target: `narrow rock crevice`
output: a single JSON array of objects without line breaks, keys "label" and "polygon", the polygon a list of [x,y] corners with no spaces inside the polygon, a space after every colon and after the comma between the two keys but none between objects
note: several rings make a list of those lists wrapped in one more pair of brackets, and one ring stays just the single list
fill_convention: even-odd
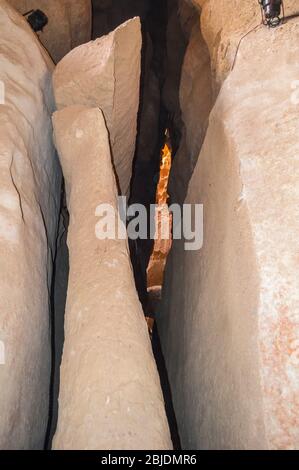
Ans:
[{"label": "narrow rock crevice", "polygon": [[[176,449],[295,449],[299,447],[298,380],[298,158],[298,0],[285,1],[286,19],[275,19],[271,29],[261,22],[260,2],[203,0],[0,0],[0,259],[0,295],[3,305],[0,314],[0,449],[34,449],[167,450]],[[128,237],[132,215],[120,221],[119,196],[126,196],[128,205],[140,204],[147,210],[148,226],[153,203],[157,240]],[[204,209],[192,212],[191,221],[184,220],[182,238],[176,238],[174,204],[179,211],[186,206]],[[36,34],[25,14],[39,7],[48,21]],[[204,242],[192,251],[185,246],[185,221]],[[110,222],[102,216],[111,210],[113,222],[125,236],[102,237]],[[173,232],[169,238],[160,236],[162,223]]]},{"label": "narrow rock crevice", "polygon": [[[142,23],[142,55],[140,93],[136,145],[130,188],[130,203],[141,203],[149,209],[150,205],[155,203],[161,160],[161,154],[165,141],[165,132],[167,128],[172,144],[172,155],[175,162],[180,151],[184,127],[179,97],[182,66],[197,11],[190,6],[184,13],[189,23],[185,28],[178,14],[180,2],[164,2],[137,2],[128,9],[128,1],[123,9],[113,5],[109,8],[99,8],[98,2],[93,1],[93,39],[110,33],[130,17],[140,16]],[[49,446],[55,432],[58,414],[59,375],[64,339],[64,323],[63,319],[68,285],[68,249],[66,244],[67,232],[65,221],[66,206],[63,202],[60,226],[60,238],[55,265],[54,290],[54,330],[55,362],[54,366],[50,426],[48,441]],[[147,290],[147,270],[153,247],[153,240],[139,240],[129,244],[137,291],[146,317],[149,313],[154,317],[158,314],[159,304],[150,300]],[[92,88],[86,93],[86,85],[82,93],[79,86],[75,92],[71,89],[72,85],[69,80],[75,73],[72,67],[79,58],[70,54],[58,65],[54,77],[54,89],[58,108],[85,100],[86,104],[97,103],[95,92]],[[153,333],[153,351],[157,362],[173,443],[176,449],[180,449],[180,440],[172,400],[172,396],[158,332],[156,324]],[[104,109],[107,124],[115,134],[115,126],[109,116],[109,107],[112,103],[107,100]],[[110,141],[112,153],[115,140],[114,136],[110,134]],[[83,58],[78,61],[81,69]],[[95,76],[90,76],[90,80],[97,80]],[[119,176],[117,165],[115,173]],[[75,51],[76,56],[81,53]],[[128,83],[124,77],[124,83]]]}]

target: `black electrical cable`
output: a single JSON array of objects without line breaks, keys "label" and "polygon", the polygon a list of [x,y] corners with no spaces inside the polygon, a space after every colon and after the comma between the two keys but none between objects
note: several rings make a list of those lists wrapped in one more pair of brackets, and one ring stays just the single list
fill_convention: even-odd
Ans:
[{"label": "black electrical cable", "polygon": [[241,43],[246,36],[247,36],[252,32],[258,29],[264,23],[257,25],[251,29],[245,34],[240,38],[236,51],[234,59],[232,66],[231,71],[233,70],[236,62],[237,57]]},{"label": "black electrical cable", "polygon": [[24,16],[25,17],[34,12],[34,10],[32,9],[22,15]]}]

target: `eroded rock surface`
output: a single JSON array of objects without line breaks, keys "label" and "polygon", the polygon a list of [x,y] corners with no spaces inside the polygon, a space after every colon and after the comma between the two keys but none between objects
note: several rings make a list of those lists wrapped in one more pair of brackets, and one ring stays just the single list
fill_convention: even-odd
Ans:
[{"label": "eroded rock surface", "polygon": [[[217,95],[223,82],[230,72],[232,68],[240,42],[243,42],[244,36],[254,37],[255,30],[261,25],[261,14],[260,7],[257,1],[245,2],[241,2],[238,0],[232,0],[228,2],[225,0],[189,0],[201,10],[201,30],[210,52],[212,68],[214,94]],[[290,16],[298,12],[298,0],[288,0],[285,4],[285,10],[286,16]]]},{"label": "eroded rock surface", "polygon": [[[190,14],[190,5],[187,11],[184,10],[179,14],[186,13],[180,18],[183,25],[186,24],[185,29],[192,27],[188,35],[188,45],[185,54],[181,74],[179,93],[181,116],[183,124],[182,138],[180,143],[180,147],[174,159],[171,175],[170,184],[170,189],[172,197],[172,201],[183,203],[187,192],[189,181],[195,167],[200,150],[203,143],[208,124],[208,120],[212,105],[211,65],[209,52],[200,30],[200,24],[198,20],[198,13],[193,7],[193,15]],[[194,15],[196,15],[196,21],[194,21]],[[185,14],[189,12],[188,16]]]},{"label": "eroded rock surface", "polygon": [[137,115],[139,103],[141,34],[139,17],[125,23],[108,35],[77,48],[67,55],[58,65],[54,74],[54,91],[58,110],[70,105],[83,105],[102,108],[109,132],[113,161],[122,194],[128,194],[131,178],[137,128]]},{"label": "eroded rock surface", "polygon": [[0,366],[0,449],[43,449],[48,418],[51,365],[50,334],[50,296],[52,270],[59,206],[60,182],[60,172],[55,150],[52,144],[51,114],[54,109],[51,82],[53,64],[26,21],[5,1],[0,0],[0,83],[1,89],[0,122],[0,255],[1,262],[0,279],[0,339],[5,349],[5,361]]},{"label": "eroded rock surface", "polygon": [[48,16],[48,23],[42,31],[37,33],[42,43],[48,51],[53,59],[56,63],[72,49],[83,43],[88,42],[91,38],[91,23],[92,19],[91,4],[91,0],[9,0],[9,3],[17,9],[22,15],[33,9],[40,9]]},{"label": "eroded rock surface", "polygon": [[[159,322],[162,345],[166,358],[183,447],[209,449],[299,449],[298,376],[299,303],[297,286],[298,272],[298,157],[299,144],[298,95],[294,87],[299,74],[297,65],[299,25],[298,18],[291,19],[279,28],[271,30],[262,26],[242,39],[234,67],[231,71],[239,39],[260,21],[258,4],[205,0],[200,24],[210,51],[215,92],[221,91],[210,117],[207,134],[192,177],[185,203],[204,203],[204,246],[199,252],[185,252],[183,242],[176,241],[168,264],[164,294],[164,303]],[[192,130],[196,116],[188,115],[185,125]],[[288,2],[287,14],[293,14],[297,2]]]},{"label": "eroded rock surface", "polygon": [[66,182],[67,203],[70,214],[68,241],[70,256],[70,271],[65,324],[65,341],[61,371],[58,430],[54,439],[54,449],[171,449],[171,443],[158,374],[153,357],[145,319],[136,292],[126,240],[101,240],[96,237],[96,208],[101,204],[110,204],[117,212],[117,190],[111,160],[108,137],[104,119],[100,110],[74,106],[53,114],[55,137]]}]

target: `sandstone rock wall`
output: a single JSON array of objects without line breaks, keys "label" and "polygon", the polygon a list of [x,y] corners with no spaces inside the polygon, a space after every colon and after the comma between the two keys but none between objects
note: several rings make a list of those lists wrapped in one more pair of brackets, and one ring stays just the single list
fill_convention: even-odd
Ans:
[{"label": "sandstone rock wall", "polygon": [[79,104],[102,108],[109,132],[113,161],[118,179],[119,186],[122,194],[128,194],[131,178],[137,128],[137,116],[139,101],[141,36],[140,25],[140,20],[136,18],[123,24],[107,36],[101,38],[77,48],[67,55],[58,65],[54,74],[54,86],[56,102],[58,109],[71,105]]},{"label": "sandstone rock wall", "polygon": [[[188,188],[187,202],[204,203],[204,246],[199,252],[185,252],[183,242],[175,242],[167,269],[163,306],[159,321],[162,345],[166,358],[183,447],[209,449],[299,449],[298,382],[298,354],[299,322],[297,278],[298,266],[298,138],[298,102],[294,86],[298,76],[297,62],[299,25],[298,18],[291,19],[274,31],[262,26],[241,40],[235,66],[231,72],[239,39],[260,21],[258,5],[247,2],[206,1],[200,3],[203,8],[201,19],[202,32],[210,51],[215,95],[220,92],[210,118],[207,134]],[[297,2],[288,2],[287,15],[295,12]],[[186,126],[195,127],[194,117],[188,116]]]},{"label": "sandstone rock wall", "polygon": [[[213,86],[215,97],[217,95],[223,82],[231,70],[239,44],[248,33],[252,36],[251,30],[254,36],[253,29],[261,23],[261,16],[260,7],[257,1],[241,2],[238,0],[232,0],[228,2],[225,0],[192,0],[192,2],[201,12],[201,30],[210,52],[212,68]],[[290,16],[298,12],[298,0],[288,0],[285,4],[285,10],[286,16]]]},{"label": "sandstone rock wall", "polygon": [[59,209],[60,173],[58,162],[52,142],[51,114],[54,108],[51,80],[53,64],[24,19],[5,2],[0,0],[0,83],[1,87],[0,124],[0,255],[1,262],[0,279],[0,340],[5,348],[5,363],[0,365],[0,449],[43,449],[48,418],[50,377],[51,369],[50,334],[50,292],[58,213]]},{"label": "sandstone rock wall", "polygon": [[98,220],[94,214],[99,204],[110,204],[117,212],[117,190],[111,160],[108,137],[104,119],[101,110],[72,106],[54,114],[55,138],[65,177],[68,208],[70,213],[68,240],[70,256],[70,270],[66,312],[65,332],[66,336],[62,361],[58,427],[54,442],[54,449],[171,449],[171,444],[159,379],[152,353],[147,327],[135,288],[126,240],[100,240],[96,237],[95,226]]},{"label": "sandstone rock wall", "polygon": [[91,38],[91,23],[92,19],[91,4],[91,0],[12,0],[8,2],[17,9],[22,15],[33,9],[40,9],[48,16],[48,23],[42,31],[37,33],[42,43],[48,51],[55,62],[57,62],[72,49],[83,43],[88,42]]},{"label": "sandstone rock wall", "polygon": [[160,155],[158,150],[159,138],[159,124],[161,100],[160,82],[159,77],[154,67],[155,61],[153,43],[148,33],[143,41],[144,53],[144,61],[142,75],[142,84],[140,97],[139,114],[138,132],[136,144],[135,163],[133,174],[131,197],[131,201],[137,201],[146,205],[155,198],[155,189],[154,178],[156,174],[159,162],[156,154]]},{"label": "sandstone rock wall", "polygon": [[179,107],[181,111],[182,127],[182,137],[179,149],[174,159],[170,181],[170,190],[173,202],[183,203],[186,196],[189,181],[195,167],[199,153],[204,139],[208,124],[209,115],[213,105],[212,88],[211,65],[209,52],[201,33],[200,24],[197,11],[188,4],[184,9],[182,4],[177,13],[188,40],[188,45],[185,53],[181,72],[179,88]]}]

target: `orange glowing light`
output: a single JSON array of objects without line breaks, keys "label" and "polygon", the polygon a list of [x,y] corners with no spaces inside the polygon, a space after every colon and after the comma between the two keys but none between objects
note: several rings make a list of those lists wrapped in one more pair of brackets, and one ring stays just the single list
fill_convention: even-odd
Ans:
[{"label": "orange glowing light", "polygon": [[171,168],[172,158],[172,153],[171,148],[166,142],[162,150],[162,155],[160,169],[160,176],[157,191],[156,203],[160,205],[167,203],[169,196],[167,191],[168,187],[169,176]]},{"label": "orange glowing light", "polygon": [[[155,219],[156,217],[156,238],[152,255],[151,256],[147,272],[148,280],[148,288],[155,286],[162,286],[167,257],[171,247],[172,242],[171,237],[172,217],[169,211],[167,203],[169,198],[168,189],[168,184],[172,161],[172,153],[171,144],[166,142],[161,153],[161,158],[159,182],[157,187],[156,198],[156,203],[157,205]],[[166,131],[166,140],[168,136],[168,131]]]}]

